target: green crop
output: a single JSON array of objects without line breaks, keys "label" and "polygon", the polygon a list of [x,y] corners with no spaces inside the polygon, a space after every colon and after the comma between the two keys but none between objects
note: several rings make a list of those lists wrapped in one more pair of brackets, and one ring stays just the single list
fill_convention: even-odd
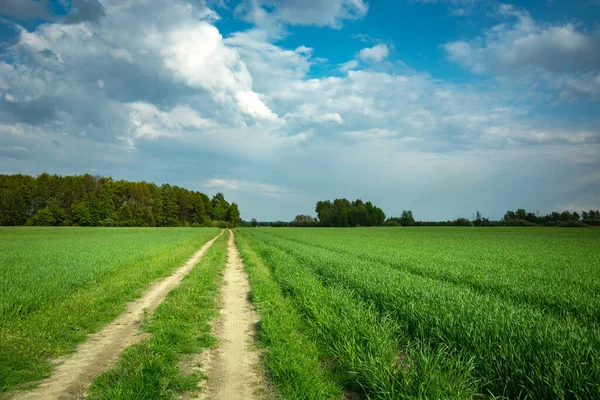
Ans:
[{"label": "green crop", "polygon": [[126,303],[136,298],[155,280],[165,276],[181,265],[206,242],[218,234],[218,229],[204,228],[0,228],[0,392],[47,376],[51,371],[50,358],[69,353],[91,333],[96,331],[123,311]]},{"label": "green crop", "polygon": [[457,228],[385,229],[241,229],[239,237],[258,253],[287,298],[294,303],[308,327],[306,334],[318,343],[322,360],[332,365],[345,380],[340,381],[343,388],[358,391],[371,398],[468,398],[480,396],[504,398],[600,398],[600,318],[600,232],[593,230],[566,231],[557,229],[520,230],[499,228],[491,230]]},{"label": "green crop", "polygon": [[185,355],[198,353],[216,344],[216,338],[212,335],[209,320],[219,314],[215,309],[220,285],[222,280],[222,271],[226,264],[228,234],[224,234],[216,240],[206,253],[177,287],[172,290],[164,301],[144,323],[143,329],[151,335],[148,339],[127,348],[117,364],[97,378],[89,390],[89,399],[163,399],[176,398],[180,393],[197,390],[199,382],[204,378],[203,373],[181,371],[180,364]]}]

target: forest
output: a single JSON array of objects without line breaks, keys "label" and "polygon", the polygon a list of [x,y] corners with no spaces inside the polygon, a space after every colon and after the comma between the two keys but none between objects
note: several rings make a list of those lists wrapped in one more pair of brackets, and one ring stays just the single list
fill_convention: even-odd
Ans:
[{"label": "forest", "polygon": [[61,176],[44,173],[35,177],[24,175],[0,175],[0,225],[5,226],[28,225],[53,226],[145,226],[149,227],[172,226],[237,226],[240,221],[240,213],[237,204],[227,202],[221,192],[210,198],[203,193],[168,184],[159,185],[145,182],[135,182],[85,174],[76,176]]}]

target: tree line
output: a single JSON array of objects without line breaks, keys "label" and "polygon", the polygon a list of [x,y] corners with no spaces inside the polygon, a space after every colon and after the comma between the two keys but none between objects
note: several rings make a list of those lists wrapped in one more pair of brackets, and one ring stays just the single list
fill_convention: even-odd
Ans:
[{"label": "tree line", "polygon": [[580,213],[572,211],[553,212],[543,215],[538,215],[537,213],[529,212],[524,209],[518,209],[513,211],[509,210],[505,214],[502,221],[505,226],[525,226],[532,225],[555,226],[581,226],[585,225],[596,226],[600,226],[600,210],[583,211]]},{"label": "tree line", "polygon": [[[328,201],[321,201],[317,203],[316,210],[318,217],[314,218],[309,215],[297,215],[295,219],[289,223],[280,221],[274,222],[258,222],[254,219],[245,226],[269,226],[278,227],[291,226],[300,227],[333,226],[344,226],[348,227],[357,226],[455,226],[543,226],[573,227],[600,226],[600,210],[581,211],[581,213],[569,211],[555,212],[540,215],[521,209],[507,212],[501,220],[495,221],[480,217],[479,212],[477,219],[460,218],[446,221],[425,221],[415,220],[412,210],[404,210],[400,217],[392,217],[385,219],[385,213],[370,203],[363,203],[359,200],[351,203],[344,199],[338,199],[332,203]],[[364,210],[380,210],[375,212],[376,218],[367,218],[367,224],[363,218],[369,213]]]},{"label": "tree line", "polygon": [[240,222],[240,213],[237,204],[227,202],[221,192],[209,198],[206,194],[167,184],[157,185],[153,183],[116,180],[110,177],[94,176],[87,174],[75,176],[61,176],[44,173],[35,177],[27,175],[0,175],[0,225],[5,226],[25,225],[66,226],[144,226],[148,227],[175,226],[237,226]]}]

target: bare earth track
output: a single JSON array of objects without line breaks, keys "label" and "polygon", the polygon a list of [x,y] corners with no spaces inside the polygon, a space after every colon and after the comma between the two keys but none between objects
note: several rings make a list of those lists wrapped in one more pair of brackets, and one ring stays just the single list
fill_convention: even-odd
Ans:
[{"label": "bare earth track", "polygon": [[250,285],[234,241],[234,233],[230,231],[228,250],[228,261],[224,276],[224,284],[221,290],[221,301],[222,307],[220,317],[215,321],[214,330],[219,342],[219,347],[205,352],[202,357],[206,365],[204,369],[209,377],[206,388],[199,395],[198,399],[217,400],[260,399],[267,399],[267,392],[264,381],[258,367],[259,363],[259,354],[252,349],[253,338],[255,331],[254,327],[259,319],[248,297],[250,292]]},{"label": "bare earth track", "polygon": [[219,235],[207,243],[182,266],[171,275],[154,285],[138,299],[128,304],[124,312],[100,331],[92,335],[61,363],[56,366],[52,375],[41,382],[37,389],[18,393],[12,398],[17,399],[73,399],[82,397],[85,391],[93,379],[106,369],[111,363],[115,361],[125,348],[139,340],[139,326],[142,321],[145,309],[151,313],[157,308],[171,290],[177,286],[219,236],[223,234],[222,230]]}]

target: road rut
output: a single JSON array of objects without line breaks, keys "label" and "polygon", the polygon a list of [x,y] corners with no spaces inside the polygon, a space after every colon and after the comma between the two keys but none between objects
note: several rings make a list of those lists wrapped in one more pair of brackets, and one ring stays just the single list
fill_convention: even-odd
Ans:
[{"label": "road rut", "polygon": [[255,326],[259,319],[249,299],[250,285],[234,241],[234,233],[230,231],[228,250],[228,260],[224,276],[224,284],[221,291],[221,299],[222,307],[220,317],[215,321],[214,330],[219,342],[219,347],[215,349],[206,351],[203,355],[205,367],[203,368],[209,377],[204,390],[199,395],[198,399],[215,400],[267,399],[267,392],[263,377],[259,370],[259,354],[252,349]]}]

